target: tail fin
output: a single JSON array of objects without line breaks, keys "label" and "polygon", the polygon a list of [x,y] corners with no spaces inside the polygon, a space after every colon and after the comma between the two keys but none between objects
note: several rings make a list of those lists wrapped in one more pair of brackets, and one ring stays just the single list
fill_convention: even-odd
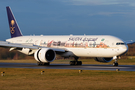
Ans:
[{"label": "tail fin", "polygon": [[15,37],[22,36],[22,34],[19,27],[17,23],[11,10],[9,6],[7,7],[6,7],[8,19],[9,25],[10,30],[11,38]]}]

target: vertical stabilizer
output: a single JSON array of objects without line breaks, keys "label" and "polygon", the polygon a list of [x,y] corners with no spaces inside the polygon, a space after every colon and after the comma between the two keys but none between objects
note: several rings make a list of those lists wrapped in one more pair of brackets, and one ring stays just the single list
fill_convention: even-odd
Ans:
[{"label": "vertical stabilizer", "polygon": [[9,25],[10,30],[11,38],[15,37],[22,36],[22,34],[19,27],[17,23],[11,10],[9,6],[7,8],[6,6],[7,12],[7,13]]}]

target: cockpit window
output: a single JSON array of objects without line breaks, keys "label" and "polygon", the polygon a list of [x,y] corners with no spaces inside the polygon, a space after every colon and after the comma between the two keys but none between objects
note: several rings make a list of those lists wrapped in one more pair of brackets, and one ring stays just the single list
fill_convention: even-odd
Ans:
[{"label": "cockpit window", "polygon": [[117,43],[115,44],[117,45],[125,45],[125,43],[119,43],[121,42]]}]

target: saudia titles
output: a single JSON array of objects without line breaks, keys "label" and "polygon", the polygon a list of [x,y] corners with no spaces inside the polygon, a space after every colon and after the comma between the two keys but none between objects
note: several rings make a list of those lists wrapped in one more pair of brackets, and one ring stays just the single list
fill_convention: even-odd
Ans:
[{"label": "saudia titles", "polygon": [[70,37],[68,41],[84,41],[82,42],[87,41],[89,42],[90,41],[95,41],[99,38],[88,38],[84,37],[86,38],[80,37]]},{"label": "saudia titles", "polygon": [[11,20],[11,25],[10,30],[11,34],[14,34],[15,32],[14,28],[16,27],[13,27],[15,23],[15,21],[13,20]]}]

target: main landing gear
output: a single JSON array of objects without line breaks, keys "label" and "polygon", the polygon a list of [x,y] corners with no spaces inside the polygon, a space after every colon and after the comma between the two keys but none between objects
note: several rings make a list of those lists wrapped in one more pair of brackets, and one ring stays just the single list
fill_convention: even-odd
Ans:
[{"label": "main landing gear", "polygon": [[78,61],[79,57],[74,57],[75,60],[74,61],[70,61],[70,65],[82,65],[82,61]]},{"label": "main landing gear", "polygon": [[113,66],[118,66],[118,60],[115,60],[115,62],[113,62]]},{"label": "main landing gear", "polygon": [[38,66],[46,66],[50,65],[49,61],[48,63],[41,62],[37,62]]}]

